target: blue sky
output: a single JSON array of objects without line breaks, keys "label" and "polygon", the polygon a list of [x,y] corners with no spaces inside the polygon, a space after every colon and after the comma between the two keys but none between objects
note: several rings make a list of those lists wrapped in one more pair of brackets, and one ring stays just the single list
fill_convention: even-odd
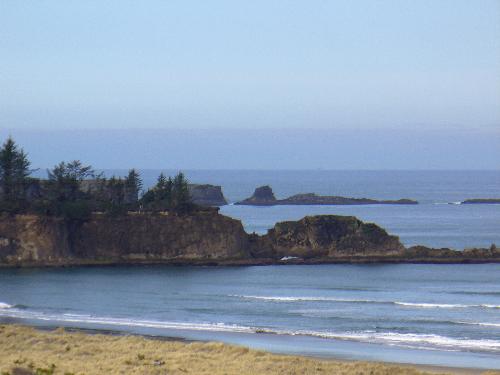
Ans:
[{"label": "blue sky", "polygon": [[[210,129],[221,134],[241,129],[243,136],[248,129],[322,129],[330,133],[350,131],[349,140],[361,131],[384,131],[383,140],[394,134],[394,144],[418,131],[430,139],[442,139],[441,148],[446,147],[446,133],[470,139],[475,164],[494,169],[499,163],[481,156],[483,145],[495,142],[500,148],[500,1],[404,1],[133,1],[7,1],[0,1],[0,131],[29,139],[39,137],[39,130],[64,133],[63,129]],[[53,160],[72,158],[50,149]],[[203,144],[203,136],[195,133],[186,140],[198,138],[193,144]],[[189,168],[205,164],[201,157],[190,162]],[[457,163],[436,161],[440,165],[454,167]],[[352,140],[353,151],[362,151],[359,144]],[[66,141],[78,146],[78,139],[69,137]],[[362,146],[376,152],[376,143]],[[388,162],[380,157],[379,169]],[[320,161],[306,158],[311,166]],[[461,160],[457,148],[454,161]],[[400,166],[404,167],[404,159],[400,153]],[[298,134],[297,143],[305,138]],[[269,147],[280,147],[279,141]],[[419,165],[416,159],[408,165]],[[306,148],[315,146],[298,144]]]}]

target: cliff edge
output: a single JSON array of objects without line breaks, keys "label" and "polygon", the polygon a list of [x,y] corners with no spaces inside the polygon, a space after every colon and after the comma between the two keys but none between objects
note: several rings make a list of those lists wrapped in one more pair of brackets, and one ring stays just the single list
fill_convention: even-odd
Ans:
[{"label": "cliff edge", "polygon": [[232,265],[337,263],[344,262],[426,262],[431,263],[500,262],[500,252],[494,245],[489,249],[476,249],[461,251],[446,249],[433,249],[421,246],[406,249],[396,236],[391,235],[375,224],[363,222],[352,216],[323,215],[306,217],[300,220],[277,223],[266,235],[246,234],[240,221],[219,214],[216,209],[204,209],[185,214],[170,212],[132,212],[116,216],[94,213],[87,221],[70,221],[55,217],[39,215],[0,215],[0,266],[51,266],[129,264],[207,264]]}]

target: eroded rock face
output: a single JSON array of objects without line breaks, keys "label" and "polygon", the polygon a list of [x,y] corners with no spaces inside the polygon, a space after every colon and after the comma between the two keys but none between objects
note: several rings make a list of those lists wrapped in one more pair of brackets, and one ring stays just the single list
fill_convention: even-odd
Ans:
[{"label": "eroded rock face", "polygon": [[295,256],[303,258],[336,257],[355,256],[391,256],[403,254],[404,248],[398,237],[389,235],[385,230],[372,223],[364,223],[353,216],[320,215],[318,216],[309,216],[297,221],[282,222],[275,225],[273,229],[269,230],[267,235],[262,238],[263,244],[261,251],[265,249],[271,254],[278,257]]},{"label": "eroded rock face", "polygon": [[114,216],[95,214],[87,222],[69,222],[59,218],[35,215],[0,215],[0,266],[32,266],[55,265],[168,263],[195,264],[261,264],[280,263],[282,258],[293,258],[300,263],[363,262],[418,262],[441,263],[477,262],[500,262],[500,251],[493,245],[488,249],[474,249],[459,251],[448,249],[435,249],[419,246],[405,249],[396,236],[389,235],[385,230],[372,223],[365,223],[352,216],[323,215],[306,217],[300,220],[278,223],[264,236],[246,233],[240,221],[219,214],[216,209],[204,209],[185,215],[165,212],[161,213],[143,213],[131,212],[126,215]]},{"label": "eroded rock face", "polygon": [[138,213],[115,217],[94,214],[91,220],[83,223],[70,223],[58,218],[29,215],[20,215],[0,218],[0,263],[18,264],[42,264],[119,263],[175,261],[201,261],[237,259],[249,258],[248,236],[244,231],[240,222],[212,211],[201,211],[189,215],[163,214],[143,214]]}]

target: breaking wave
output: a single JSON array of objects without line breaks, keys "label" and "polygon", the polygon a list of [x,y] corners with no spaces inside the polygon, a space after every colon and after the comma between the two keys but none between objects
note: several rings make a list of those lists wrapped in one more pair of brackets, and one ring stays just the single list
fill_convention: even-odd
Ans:
[{"label": "breaking wave", "polygon": [[449,309],[460,308],[485,308],[500,309],[500,305],[486,304],[448,304],[426,303],[419,303],[396,301],[373,300],[369,299],[353,299],[329,297],[301,296],[266,296],[244,295],[230,295],[231,297],[277,302],[300,302],[304,301],[315,302],[330,302],[359,303],[388,304],[416,308],[445,308]]},{"label": "breaking wave", "polygon": [[[340,332],[297,330],[282,330],[264,327],[254,327],[222,323],[195,323],[166,321],[144,320],[124,318],[99,317],[90,315],[70,314],[49,314],[12,308],[5,308],[0,312],[0,316],[5,316],[62,323],[76,323],[108,326],[139,327],[146,328],[225,332],[251,334],[270,334],[296,336],[309,336],[327,339],[354,341],[368,343],[374,343],[420,349],[430,349],[452,351],[482,351],[500,353],[500,341],[487,339],[454,338],[431,334],[421,334],[367,331]],[[474,323],[478,324],[490,324],[488,323]]]}]

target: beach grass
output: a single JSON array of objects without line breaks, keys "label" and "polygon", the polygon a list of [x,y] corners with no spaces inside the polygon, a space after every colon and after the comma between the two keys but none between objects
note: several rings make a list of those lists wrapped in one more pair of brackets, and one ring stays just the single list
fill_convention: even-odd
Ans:
[{"label": "beach grass", "polygon": [[68,331],[61,328],[49,331],[24,326],[7,324],[0,326],[0,375],[46,375],[59,374],[63,375],[98,374],[205,374],[209,375],[236,374],[299,374],[414,375],[428,373],[417,368],[370,362],[324,360],[290,355],[279,355],[243,347],[212,342],[188,342],[157,339],[133,335],[92,334],[80,331]]}]

